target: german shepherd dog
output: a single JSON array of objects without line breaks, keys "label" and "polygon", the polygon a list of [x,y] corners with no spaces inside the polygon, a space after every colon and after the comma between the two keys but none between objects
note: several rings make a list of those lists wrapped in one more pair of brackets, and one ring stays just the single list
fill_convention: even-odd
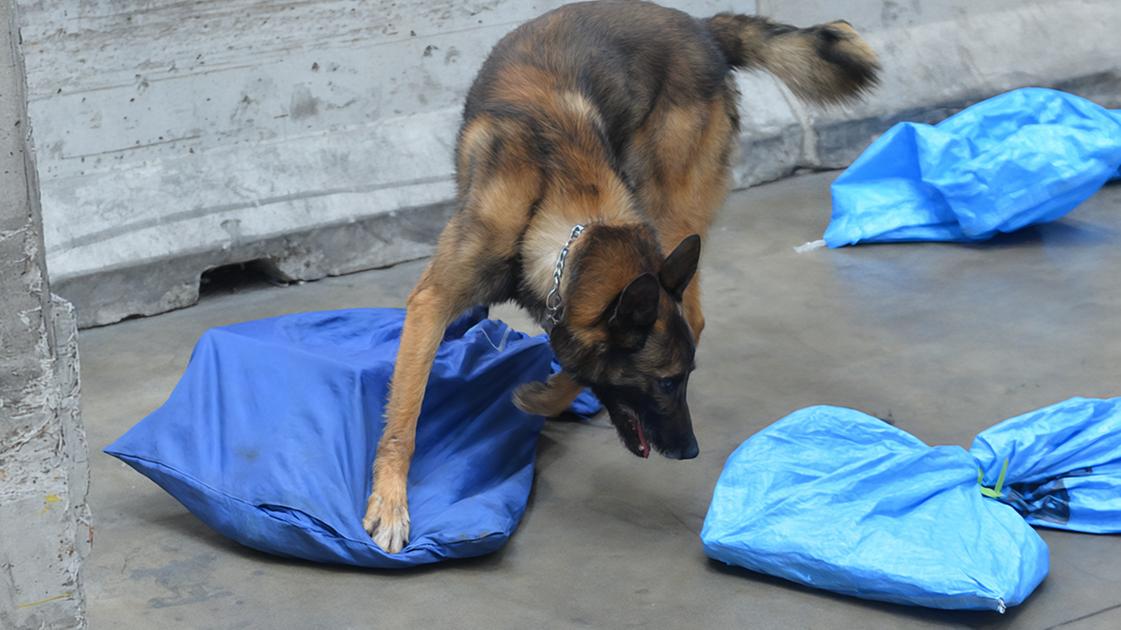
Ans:
[{"label": "german shepherd dog", "polygon": [[406,485],[418,419],[431,366],[447,325],[470,306],[515,301],[544,325],[562,371],[544,382],[522,385],[514,399],[521,410],[550,417],[561,414],[585,386],[604,404],[626,449],[645,459],[652,447],[671,459],[690,459],[699,453],[685,396],[697,342],[704,327],[697,271],[702,239],[729,189],[729,164],[739,125],[733,68],[762,69],[776,75],[801,99],[824,104],[852,100],[877,83],[877,56],[846,21],[799,28],[748,15],[722,14],[703,20],[644,1],[604,0],[566,5],[520,26],[497,43],[468,93],[456,149],[458,208],[439,238],[436,253],[410,296],[386,413],[386,425],[378,447],[364,527],[382,549],[395,554],[406,544],[410,532]]}]

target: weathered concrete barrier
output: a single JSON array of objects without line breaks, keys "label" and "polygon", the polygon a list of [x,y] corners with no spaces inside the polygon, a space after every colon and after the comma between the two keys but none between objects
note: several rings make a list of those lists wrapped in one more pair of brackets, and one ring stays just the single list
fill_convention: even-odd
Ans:
[{"label": "weathered concrete barrier", "polygon": [[88,488],[88,459],[85,434],[80,420],[77,327],[73,308],[51,295],[45,268],[39,198],[33,158],[28,143],[24,89],[12,0],[1,0],[0,5],[0,191],[0,350],[0,629],[85,628],[81,565],[92,536],[86,497]]},{"label": "weathered concrete barrier", "polygon": [[[281,279],[311,279],[387,265],[426,255],[452,207],[452,154],[462,98],[489,48],[515,25],[562,3],[558,1],[480,0],[264,3],[253,0],[67,2],[24,1],[23,30],[42,185],[48,261],[57,292],[77,304],[81,326],[89,326],[189,305],[197,299],[200,274],[210,267],[263,259]],[[739,188],[782,177],[800,169],[841,168],[890,124],[903,119],[934,121],[982,98],[1022,85],[1056,85],[1115,107],[1121,98],[1121,54],[1110,44],[1121,30],[1121,4],[1106,0],[875,1],[681,0],[666,3],[702,17],[733,8],[803,25],[845,17],[883,54],[884,84],[862,105],[824,110],[804,107],[767,75],[742,75],[744,130],[735,174]]]}]

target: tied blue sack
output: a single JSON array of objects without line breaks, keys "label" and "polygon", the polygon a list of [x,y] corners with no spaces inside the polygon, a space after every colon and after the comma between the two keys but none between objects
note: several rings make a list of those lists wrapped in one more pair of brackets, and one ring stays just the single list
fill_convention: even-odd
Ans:
[{"label": "tied blue sack", "polygon": [[1022,88],[982,101],[933,126],[908,122],[895,125],[873,143],[832,185],[832,218],[823,239],[832,248],[863,243],[923,241],[978,241],[1064,216],[1098,190],[1109,178],[1121,176],[1121,112],[1107,110],[1085,99],[1052,89]]},{"label": "tied blue sack", "polygon": [[371,466],[383,425],[383,411],[405,314],[399,309],[361,309],[291,315],[212,329],[201,337],[183,376],[166,403],[105,449],[162,487],[211,528],[243,545],[269,553],[319,562],[395,569],[493,552],[505,543],[520,522],[531,487],[537,439],[544,420],[518,411],[511,402],[512,390],[522,382],[547,378],[553,356],[544,336],[530,337],[486,317],[486,309],[478,307],[450,326],[434,363],[418,427],[415,455],[407,482],[412,529],[408,545],[399,554],[385,554],[361,528],[371,484]]},{"label": "tied blue sack", "polygon": [[1102,534],[1121,534],[1121,398],[1104,400],[1077,398],[1007,420],[979,434],[969,451],[982,470],[985,485],[990,486],[998,480],[1006,460],[1007,466],[1002,501],[1014,507],[1032,525],[1085,533]]},{"label": "tied blue sack", "polygon": [[883,421],[851,409],[821,405],[797,411],[752,436],[731,454],[717,483],[701,535],[705,553],[713,559],[814,587],[861,598],[937,608],[1003,610],[1022,603],[1048,574],[1048,548],[1029,523],[1068,530],[1099,533],[1121,533],[1121,398],[1103,400],[1076,398],[1002,422],[978,435],[969,452],[957,446],[931,446]]}]

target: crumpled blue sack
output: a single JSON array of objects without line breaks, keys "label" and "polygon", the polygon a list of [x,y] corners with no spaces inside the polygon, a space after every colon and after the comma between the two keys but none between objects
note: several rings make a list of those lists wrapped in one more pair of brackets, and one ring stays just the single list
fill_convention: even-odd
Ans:
[{"label": "crumpled blue sack", "polygon": [[1082,532],[1121,533],[1121,397],[1106,400],[1075,398],[1004,421],[978,435],[969,452],[957,446],[928,446],[913,436],[878,419],[850,409],[820,406],[800,410],[769,426],[743,443],[729,458],[718,481],[701,535],[706,554],[717,560],[814,587],[863,598],[938,608],[1003,610],[1021,603],[1048,574],[1048,548],[1030,524]]},{"label": "crumpled blue sack", "polygon": [[530,337],[486,317],[486,309],[477,308],[450,326],[435,361],[418,426],[417,447],[407,483],[412,527],[409,543],[400,554],[386,554],[368,537],[361,524],[371,483],[371,466],[383,425],[383,410],[404,316],[401,309],[362,309],[292,315],[212,329],[199,340],[185,373],[166,403],[105,449],[160,485],[207,525],[243,545],[270,553],[313,561],[385,568],[397,568],[489,553],[501,547],[519,524],[531,487],[537,438],[544,420],[521,413],[511,402],[512,391],[519,383],[548,376],[553,355],[544,336]]},{"label": "crumpled blue sack", "polygon": [[832,219],[823,239],[832,248],[861,243],[921,241],[976,241],[1062,217],[1098,190],[1109,178],[1121,176],[1121,111],[1109,111],[1085,99],[1059,91],[1040,88],[1022,88],[982,101],[933,126],[914,123],[898,123],[881,136],[832,184]]}]

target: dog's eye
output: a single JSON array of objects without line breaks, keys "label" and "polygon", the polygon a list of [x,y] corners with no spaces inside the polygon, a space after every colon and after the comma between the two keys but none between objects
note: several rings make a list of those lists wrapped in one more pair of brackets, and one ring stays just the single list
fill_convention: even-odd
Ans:
[{"label": "dog's eye", "polygon": [[671,393],[677,389],[680,381],[676,378],[663,378],[658,381],[659,388],[664,392]]}]

